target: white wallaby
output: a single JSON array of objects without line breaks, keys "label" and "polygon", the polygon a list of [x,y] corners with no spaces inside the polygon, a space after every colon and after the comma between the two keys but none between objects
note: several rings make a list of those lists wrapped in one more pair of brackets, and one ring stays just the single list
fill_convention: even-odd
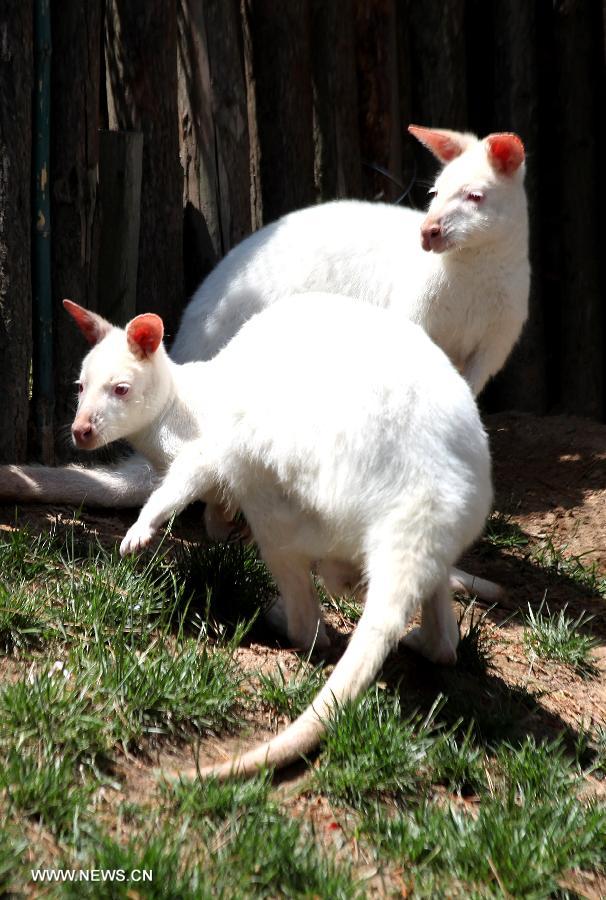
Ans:
[{"label": "white wallaby", "polygon": [[458,632],[447,585],[450,566],[481,532],[492,498],[488,443],[471,390],[443,353],[421,329],[398,314],[335,295],[315,293],[289,298],[252,317],[225,348],[211,361],[176,365],[163,350],[161,320],[152,313],[136,317],[123,331],[66,300],[65,305],[95,345],[84,360],[80,380],[80,399],[72,430],[76,445],[91,448],[125,437],[164,477],[120,545],[122,554],[142,549],[166,520],[196,499],[222,501],[242,509],[281,594],[280,609],[289,639],[300,649],[326,645],[327,639],[310,571],[318,560],[364,572],[369,584],[364,612],[347,649],[312,705],[284,733],[262,746],[209,771],[218,776],[249,775],[264,766],[284,766],[317,746],[331,710],[366,689],[401,638],[414,609],[422,605],[422,625],[407,637],[408,643],[437,663],[455,663]]},{"label": "white wallaby", "polygon": [[[411,126],[409,130],[445,165],[430,192],[432,199],[426,214],[402,207],[358,201],[336,201],[292,213],[258,231],[233,249],[205,280],[186,309],[170,355],[179,363],[212,358],[253,314],[278,300],[299,292],[316,291],[344,294],[371,304],[393,308],[420,325],[446,353],[478,395],[487,380],[501,368],[520,333],[527,314],[529,282],[527,206],[524,185],[524,147],[516,134],[496,133],[481,140],[470,134]],[[0,466],[0,499],[130,507],[141,505],[164,472],[142,456],[135,456],[112,468]],[[501,594],[498,586],[455,569],[452,584],[494,601]],[[211,504],[205,516],[209,533],[219,538],[225,531],[225,520]]]}]

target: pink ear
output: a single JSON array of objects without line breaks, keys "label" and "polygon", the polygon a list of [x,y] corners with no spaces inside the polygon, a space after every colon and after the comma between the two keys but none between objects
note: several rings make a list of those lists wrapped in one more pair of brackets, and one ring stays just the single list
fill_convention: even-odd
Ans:
[{"label": "pink ear", "polygon": [[99,342],[112,330],[113,326],[106,320],[97,314],[80,306],[74,302],[68,299],[63,299],[63,305],[65,309],[75,321],[81,331],[86,339],[92,346]]},{"label": "pink ear", "polygon": [[485,137],[489,161],[496,171],[506,175],[511,175],[521,166],[525,158],[524,146],[521,140],[515,133],[496,133]]},{"label": "pink ear", "polygon": [[147,313],[138,316],[129,323],[126,328],[126,334],[129,348],[133,354],[141,358],[149,356],[156,352],[162,340],[164,331],[162,319],[156,315],[151,313]]},{"label": "pink ear", "polygon": [[433,129],[409,124],[408,131],[433,153],[442,163],[447,163],[459,156],[474,143],[478,140],[474,135],[442,129]]}]

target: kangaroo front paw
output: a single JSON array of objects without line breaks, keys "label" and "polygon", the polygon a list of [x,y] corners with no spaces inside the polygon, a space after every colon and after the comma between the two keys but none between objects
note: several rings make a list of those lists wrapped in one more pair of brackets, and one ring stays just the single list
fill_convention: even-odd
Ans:
[{"label": "kangaroo front paw", "polygon": [[120,552],[121,556],[138,552],[148,545],[154,536],[156,530],[146,523],[140,523],[138,520],[129,530],[120,545]]},{"label": "kangaroo front paw", "polygon": [[436,637],[430,635],[420,627],[416,627],[403,638],[401,643],[409,649],[423,656],[432,662],[441,665],[456,665],[457,657],[456,645],[446,635],[442,634]]}]

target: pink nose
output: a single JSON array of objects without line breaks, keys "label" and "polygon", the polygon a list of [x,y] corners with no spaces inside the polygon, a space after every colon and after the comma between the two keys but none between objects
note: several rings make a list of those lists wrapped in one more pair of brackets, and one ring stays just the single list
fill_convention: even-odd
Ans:
[{"label": "pink nose", "polygon": [[85,448],[92,442],[94,435],[94,429],[90,421],[88,421],[81,424],[74,422],[71,429],[74,442],[78,447]]},{"label": "pink nose", "polygon": [[442,228],[440,224],[434,221],[435,222],[428,222],[423,224],[421,228],[422,246],[425,251],[429,251],[435,248],[442,243]]}]

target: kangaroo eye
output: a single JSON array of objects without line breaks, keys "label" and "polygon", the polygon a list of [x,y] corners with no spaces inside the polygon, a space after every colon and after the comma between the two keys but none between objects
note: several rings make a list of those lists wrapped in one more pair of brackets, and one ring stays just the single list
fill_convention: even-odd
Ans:
[{"label": "kangaroo eye", "polygon": [[475,203],[480,203],[484,199],[484,195],[478,191],[472,191],[467,194],[466,199]]},{"label": "kangaroo eye", "polygon": [[129,390],[129,385],[125,384],[119,384],[114,387],[114,394],[121,397],[126,395]]}]

